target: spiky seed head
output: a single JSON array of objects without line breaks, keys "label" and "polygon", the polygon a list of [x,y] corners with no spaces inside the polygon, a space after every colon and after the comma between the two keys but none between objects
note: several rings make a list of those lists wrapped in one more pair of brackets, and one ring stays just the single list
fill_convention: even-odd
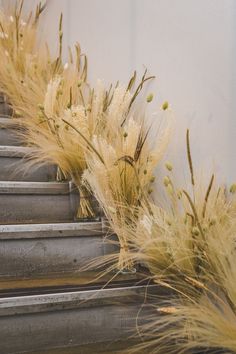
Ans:
[{"label": "spiky seed head", "polygon": [[169,108],[169,104],[166,100],[162,105],[162,108],[164,111],[168,109]]},{"label": "spiky seed head", "polygon": [[148,174],[147,173],[147,170],[146,169],[143,171],[144,175]]},{"label": "spiky seed head", "polygon": [[151,93],[147,96],[146,100],[148,103],[152,102],[154,96],[153,93]]}]

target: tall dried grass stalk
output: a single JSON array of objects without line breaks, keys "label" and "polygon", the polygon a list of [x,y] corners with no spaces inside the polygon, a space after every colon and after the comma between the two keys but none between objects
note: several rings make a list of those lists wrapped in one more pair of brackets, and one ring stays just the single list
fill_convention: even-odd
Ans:
[{"label": "tall dried grass stalk", "polygon": [[[164,208],[151,205],[151,214],[146,207],[142,208],[142,217],[135,223],[131,223],[132,227],[127,226],[125,231],[133,252],[133,259],[146,265],[151,270],[151,278],[157,283],[171,290],[169,297],[164,300],[157,299],[156,313],[149,320],[149,324],[140,329],[143,335],[143,343],[139,346],[130,350],[130,352],[142,352],[147,349],[149,353],[188,353],[192,351],[200,352],[209,349],[218,354],[219,350],[236,352],[236,266],[235,262],[236,252],[235,246],[236,228],[236,200],[233,187],[230,194],[225,187],[217,187],[213,174],[207,186],[195,175],[192,163],[190,165],[192,191],[175,188],[172,175],[167,175],[163,181],[170,201],[169,205]],[[192,161],[189,141],[189,132],[187,132],[187,142],[188,160]]]}]

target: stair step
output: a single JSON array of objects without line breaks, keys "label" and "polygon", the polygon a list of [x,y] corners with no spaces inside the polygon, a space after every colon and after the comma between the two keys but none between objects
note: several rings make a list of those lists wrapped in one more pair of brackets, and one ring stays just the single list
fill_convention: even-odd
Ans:
[{"label": "stair step", "polygon": [[[15,146],[20,145],[20,142],[15,133],[14,130],[16,127],[17,126],[16,121],[9,117],[0,117],[0,145],[6,146],[7,145],[11,146],[13,145]],[[0,109],[0,113],[1,115],[1,111]]]},{"label": "stair step", "polygon": [[32,149],[27,147],[17,146],[0,146],[0,181],[27,181],[44,182],[56,179],[56,173],[57,169],[56,166],[50,165],[37,166],[29,169],[24,169],[24,158],[30,155]]},{"label": "stair step", "polygon": [[10,240],[29,239],[54,238],[72,237],[99,236],[103,236],[104,234],[103,226],[101,221],[95,221],[88,222],[62,223],[33,224],[11,225],[0,225],[0,240]]},{"label": "stair step", "polygon": [[77,188],[70,182],[26,182],[4,181],[0,181],[0,224],[11,224],[34,223],[47,223],[66,222],[75,221],[79,205],[79,194]]},{"label": "stair step", "polygon": [[11,116],[13,114],[13,110],[12,108],[8,103],[3,100],[1,100],[0,103],[0,115],[7,116]]},{"label": "stair step", "polygon": [[1,325],[0,337],[1,349],[4,354],[23,353],[32,353],[36,351],[50,350],[64,348],[70,349],[76,346],[91,345],[97,343],[109,343],[119,341],[127,341],[130,336],[137,334],[136,329],[143,321],[141,317],[153,314],[153,309],[151,305],[151,299],[153,294],[157,292],[157,286],[153,285],[139,285],[133,286],[95,290],[85,290],[70,292],[5,298],[0,300],[0,327]]},{"label": "stair step", "polygon": [[120,283],[128,285],[143,281],[146,274],[137,273],[126,273],[122,274],[121,272],[114,273],[108,272],[99,273],[95,271],[88,271],[84,272],[70,274],[62,275],[47,277],[43,277],[28,279],[20,278],[22,279],[0,278],[0,296],[1,298],[5,297],[20,296],[40,294],[49,294],[53,292],[57,292],[74,291],[79,289],[98,288],[109,284],[115,287],[120,286]]},{"label": "stair step", "polygon": [[81,274],[81,268],[95,259],[117,251],[117,247],[113,243],[104,242],[104,233],[101,222],[81,222],[77,223],[54,224],[8,225],[0,225],[0,278],[9,278],[19,279],[56,276],[61,278],[74,273]]}]

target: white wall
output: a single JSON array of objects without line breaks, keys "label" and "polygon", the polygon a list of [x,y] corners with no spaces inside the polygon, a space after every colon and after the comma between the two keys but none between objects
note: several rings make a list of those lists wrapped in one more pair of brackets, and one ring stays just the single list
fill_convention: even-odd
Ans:
[{"label": "white wall", "polygon": [[[65,12],[65,42],[71,44],[78,40],[81,44],[82,48],[89,58],[89,68],[91,81],[101,77],[107,82],[119,80],[126,82],[134,69],[138,69],[140,74],[146,66],[151,73],[158,77],[152,89],[156,94],[156,100],[153,104],[153,109],[162,101],[167,99],[171,104],[175,112],[177,120],[175,138],[170,149],[170,159],[176,161],[181,172],[185,162],[184,153],[184,138],[186,127],[190,127],[191,131],[194,158],[196,166],[214,166],[224,180],[228,182],[235,180],[236,118],[236,99],[235,95],[236,77],[236,0],[49,0],[49,5],[45,28],[48,37],[55,46],[55,38],[52,34],[52,28],[56,26],[58,16],[61,10]],[[28,5],[36,0],[27,0]]]}]

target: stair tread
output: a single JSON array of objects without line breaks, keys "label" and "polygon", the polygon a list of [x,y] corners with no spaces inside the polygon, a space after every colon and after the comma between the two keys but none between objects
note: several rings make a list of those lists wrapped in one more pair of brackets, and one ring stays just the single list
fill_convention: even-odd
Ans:
[{"label": "stair tread", "polygon": [[70,184],[67,182],[35,182],[13,181],[0,181],[0,194],[43,194],[41,195],[69,194],[70,192]]},{"label": "stair tread", "polygon": [[10,145],[6,145],[4,146],[0,146],[0,157],[24,157],[32,152],[32,148],[23,146],[16,146]]},{"label": "stair tread", "polygon": [[101,221],[93,220],[95,221],[89,221],[65,223],[59,223],[37,224],[20,224],[4,225],[0,225],[0,240],[12,239],[29,238],[43,238],[74,237],[92,235],[99,235],[103,236],[104,234],[103,226]]},{"label": "stair tread", "polygon": [[64,274],[64,276],[43,277],[31,279],[15,279],[0,278],[0,293],[13,292],[19,291],[26,292],[30,295],[31,293],[36,291],[37,293],[43,290],[50,293],[53,292],[53,289],[62,289],[89,286],[94,286],[99,284],[103,284],[122,282],[126,283],[132,281],[136,283],[144,279],[144,275],[137,273],[129,273],[123,274],[119,273],[115,274],[108,273],[104,274],[94,271],[88,271],[84,272],[69,274]]},{"label": "stair tread", "polygon": [[127,285],[111,288],[106,288],[87,290],[72,291],[60,293],[55,293],[26,296],[5,297],[0,300],[0,317],[5,316],[30,313],[48,312],[49,311],[72,309],[85,307],[109,305],[114,305],[114,303],[121,302],[129,303],[130,302],[134,303],[135,297],[138,301],[140,297],[144,298],[148,290],[157,289],[156,285],[148,285],[135,285],[127,286]]},{"label": "stair tread", "polygon": [[5,128],[18,126],[20,123],[20,118],[18,123],[16,120],[16,119],[11,118],[13,117],[7,116],[2,116],[1,114],[0,119],[0,128]]}]

